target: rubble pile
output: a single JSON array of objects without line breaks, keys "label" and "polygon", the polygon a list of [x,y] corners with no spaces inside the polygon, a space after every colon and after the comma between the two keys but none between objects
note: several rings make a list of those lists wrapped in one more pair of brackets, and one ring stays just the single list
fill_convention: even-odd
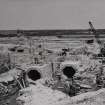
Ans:
[{"label": "rubble pile", "polygon": [[105,100],[105,89],[101,89],[97,91],[90,92],[84,93],[83,94],[72,97],[71,98],[66,95],[63,93],[59,91],[50,89],[50,88],[42,86],[40,83],[40,85],[38,84],[34,85],[29,85],[31,86],[20,91],[21,95],[22,94],[21,96],[17,98],[17,101],[18,105],[44,105],[42,104],[47,105],[104,105],[105,103],[104,98]]},{"label": "rubble pile", "polygon": [[8,72],[11,67],[12,65],[10,62],[10,57],[8,53],[4,53],[0,52],[0,74],[3,73],[7,72],[7,70]]},{"label": "rubble pile", "polygon": [[97,91],[90,92],[84,93],[83,94],[72,97],[69,103],[70,104],[64,104],[67,105],[105,105],[105,99],[104,101],[105,97],[105,89],[103,88]]},{"label": "rubble pile", "polygon": [[67,95],[59,91],[55,90],[53,90],[38,83],[39,84],[33,85],[31,85],[27,88],[21,90],[20,93],[21,94],[22,94],[21,96],[17,98],[17,101],[18,105],[44,105],[42,104],[47,105],[91,105],[89,104],[94,105],[104,105],[105,103],[104,99],[105,97],[105,89],[101,89],[97,91],[90,92],[84,93],[83,94],[72,97],[71,98]]},{"label": "rubble pile", "polygon": [[11,70],[7,72],[1,74],[0,77],[0,101],[6,98],[7,97],[12,95],[16,93],[17,91],[18,93],[19,88],[20,90],[22,85],[21,84],[22,79],[24,79],[23,74],[21,70],[14,69],[12,70]]},{"label": "rubble pile", "polygon": [[[60,105],[59,102],[66,99],[70,99],[69,96],[68,96],[65,94],[61,92],[56,90],[51,90],[53,89],[44,86],[38,83],[39,84],[34,85],[30,85],[29,87],[24,89],[19,92],[24,95],[21,95],[21,96],[17,98],[17,101],[19,105],[44,105],[42,104],[47,105]],[[22,103],[24,104],[21,104]]]}]

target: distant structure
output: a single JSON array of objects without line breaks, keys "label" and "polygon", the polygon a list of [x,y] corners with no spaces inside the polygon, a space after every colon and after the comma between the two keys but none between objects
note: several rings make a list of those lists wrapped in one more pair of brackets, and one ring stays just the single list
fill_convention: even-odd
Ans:
[{"label": "distant structure", "polygon": [[95,41],[99,44],[100,44],[99,35],[93,25],[91,21],[89,21],[89,23],[91,30],[92,34],[96,35],[95,36],[95,40],[93,41]]}]

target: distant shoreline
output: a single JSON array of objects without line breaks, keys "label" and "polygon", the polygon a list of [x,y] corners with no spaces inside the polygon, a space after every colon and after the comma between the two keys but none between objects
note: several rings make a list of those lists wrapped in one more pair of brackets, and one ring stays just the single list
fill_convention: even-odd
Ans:
[{"label": "distant shoreline", "polygon": [[[0,37],[9,37],[24,36],[34,36],[32,37],[37,36],[56,36],[60,38],[62,37],[67,38],[65,37],[70,38],[68,37],[73,38],[87,38],[94,37],[94,35],[91,31],[90,29],[73,29],[71,30],[0,30]],[[105,38],[105,29],[96,29],[96,33],[98,34],[100,38]]]}]

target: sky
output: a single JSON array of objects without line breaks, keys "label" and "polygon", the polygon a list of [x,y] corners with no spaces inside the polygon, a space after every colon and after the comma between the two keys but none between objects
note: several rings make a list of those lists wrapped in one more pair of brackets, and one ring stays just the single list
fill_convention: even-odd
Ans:
[{"label": "sky", "polygon": [[94,25],[95,28],[105,28],[105,0],[0,0],[0,30],[5,29],[5,30],[18,29],[58,29],[87,29],[89,28],[88,21],[92,21]]}]

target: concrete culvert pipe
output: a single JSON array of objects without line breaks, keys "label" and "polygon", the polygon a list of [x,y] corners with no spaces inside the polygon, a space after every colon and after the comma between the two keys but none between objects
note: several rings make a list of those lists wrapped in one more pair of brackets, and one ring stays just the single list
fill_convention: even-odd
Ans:
[{"label": "concrete culvert pipe", "polygon": [[30,79],[34,81],[35,81],[41,78],[41,76],[40,72],[39,72],[36,70],[30,70],[27,74]]},{"label": "concrete culvert pipe", "polygon": [[63,74],[69,78],[72,78],[74,75],[76,71],[72,66],[65,66],[67,67],[63,68]]}]

